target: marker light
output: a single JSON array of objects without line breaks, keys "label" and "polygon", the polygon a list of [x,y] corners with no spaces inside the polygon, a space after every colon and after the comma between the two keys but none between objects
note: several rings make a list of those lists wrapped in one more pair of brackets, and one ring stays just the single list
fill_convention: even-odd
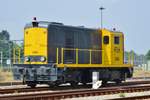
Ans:
[{"label": "marker light", "polygon": [[43,62],[47,60],[46,59],[45,57],[41,57],[40,60],[41,61]]},{"label": "marker light", "polygon": [[25,57],[25,61],[28,62],[30,61],[30,58],[29,57]]}]

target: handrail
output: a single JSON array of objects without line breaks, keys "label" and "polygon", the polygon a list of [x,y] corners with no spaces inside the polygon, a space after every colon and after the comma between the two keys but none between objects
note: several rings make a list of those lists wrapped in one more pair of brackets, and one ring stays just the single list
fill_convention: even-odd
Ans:
[{"label": "handrail", "polygon": [[[78,64],[79,62],[79,51],[88,51],[89,53],[89,64],[92,64],[92,52],[102,52],[103,50],[90,49],[86,49],[72,48],[61,48],[61,64],[64,64],[64,51],[75,51],[75,64]],[[57,47],[56,52],[56,64],[58,64],[59,60],[58,54],[59,56],[58,52],[59,54],[59,50]]]},{"label": "handrail", "polygon": [[[101,56],[102,54],[102,60],[104,60],[104,56],[105,58],[103,51],[104,50],[90,49],[86,49],[72,48],[60,48],[61,50],[61,55],[60,53],[61,58],[60,56],[61,64],[64,64],[64,58],[65,60],[64,56],[65,58],[64,53],[64,51],[75,51],[75,63],[73,64],[79,64],[79,51],[84,51],[84,52],[88,51],[89,53],[89,63],[86,64],[92,64],[92,56],[93,52],[102,52]],[[134,61],[133,53],[130,54],[129,52],[127,56],[128,56],[128,59],[127,64],[131,64],[134,63],[133,59]],[[56,64],[59,64],[59,48],[57,48],[56,51]],[[106,63],[105,61],[104,63]]]},{"label": "handrail", "polygon": [[[83,64],[79,61],[80,59],[79,57],[84,53],[84,55],[83,56],[89,57],[86,60],[86,64],[105,64],[108,62],[104,60],[105,55],[103,51],[105,50],[91,49],[87,49],[71,48],[56,48],[56,56],[55,54],[56,58],[54,59],[55,64],[63,64],[67,63],[65,62],[70,63],[71,60],[72,65],[73,64]],[[13,64],[20,64],[22,63],[21,56],[21,48],[17,47],[18,48],[13,48]],[[129,64],[134,64],[134,53],[129,53],[125,56],[127,57],[125,61],[127,61],[124,63]],[[100,62],[96,61],[94,61],[94,55],[97,55],[96,58],[98,55],[97,56],[98,53],[96,52],[101,52],[101,55],[102,57]],[[73,51],[73,56],[71,56],[75,58],[70,59],[72,60],[69,59],[65,56],[67,52],[64,51]],[[87,52],[85,53],[83,52]]]},{"label": "handrail", "polygon": [[[13,64],[16,64],[18,61],[18,64],[21,64],[21,48],[17,47],[18,48],[13,48]],[[16,54],[18,51],[18,57]]]}]

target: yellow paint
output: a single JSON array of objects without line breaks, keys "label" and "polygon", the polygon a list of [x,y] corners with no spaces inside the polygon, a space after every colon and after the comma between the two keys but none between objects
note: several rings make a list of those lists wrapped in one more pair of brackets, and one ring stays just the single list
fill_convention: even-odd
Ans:
[{"label": "yellow paint", "polygon": [[[48,34],[46,33],[48,33],[46,28],[37,27],[34,27],[30,28],[26,28],[24,31],[24,56],[42,56],[46,57],[46,60],[47,58],[47,38]],[[25,62],[25,64],[30,64],[28,63],[33,64],[46,64],[47,62],[47,60],[44,62]]]},{"label": "yellow paint", "polygon": [[15,55],[16,51],[15,50],[17,49],[13,48],[13,64],[17,63],[16,62],[16,53]]},{"label": "yellow paint", "polygon": [[64,48],[61,48],[61,62],[63,65],[64,59]]},{"label": "yellow paint", "polygon": [[[123,54],[124,56],[123,52],[124,54],[124,46],[123,48],[124,43],[122,42],[124,42],[123,33],[119,32],[114,32],[104,29],[101,30],[102,36],[102,48],[104,52],[103,51],[102,56],[103,60],[102,58],[102,64],[115,65],[119,65],[124,63],[123,58],[124,60]],[[109,36],[109,44],[104,44],[104,36]],[[119,37],[119,44],[115,44],[114,41],[114,37],[117,37],[115,36]]]},{"label": "yellow paint", "polygon": [[96,68],[100,68],[111,67],[115,68],[118,67],[122,68],[120,67],[132,67],[132,65],[131,64],[127,64],[115,65],[110,65],[104,64],[106,65],[102,64],[58,64],[56,65],[60,68],[66,67],[70,68],[68,67],[73,68],[88,68],[90,67],[93,68],[91,67]]},{"label": "yellow paint", "polygon": [[20,64],[21,62],[21,48],[17,47],[18,48],[13,48],[13,64]]},{"label": "yellow paint", "polygon": [[59,58],[59,49],[57,47],[56,56],[56,64],[58,64]]},{"label": "yellow paint", "polygon": [[76,64],[78,64],[78,48],[76,48]]},{"label": "yellow paint", "polygon": [[92,62],[92,50],[90,49],[89,53],[90,51],[90,65]]},{"label": "yellow paint", "polygon": [[[102,64],[106,64],[111,65],[112,63],[111,59],[112,61],[111,57],[112,59],[111,51],[112,47],[111,42],[112,42],[111,38],[112,34],[109,30],[104,29],[100,30],[100,31],[102,35],[102,51],[103,49],[102,56]],[[104,36],[109,36],[109,44],[104,44]]]},{"label": "yellow paint", "polygon": [[[124,45],[123,40],[124,42],[123,38],[124,40],[123,35],[123,33],[119,32],[118,33],[114,33],[112,36],[112,61],[113,63],[111,64],[123,64],[124,63],[123,59],[124,61],[124,55],[123,57],[124,53],[124,50],[123,43]],[[119,44],[114,44],[114,39],[116,36],[119,37]]]}]

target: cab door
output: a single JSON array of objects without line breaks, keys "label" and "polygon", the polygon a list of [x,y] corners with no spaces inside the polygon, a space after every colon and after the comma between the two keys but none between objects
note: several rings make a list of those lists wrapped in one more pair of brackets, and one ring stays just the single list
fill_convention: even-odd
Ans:
[{"label": "cab door", "polygon": [[112,57],[113,61],[113,65],[114,64],[118,65],[123,64],[123,50],[124,52],[123,46],[124,42],[123,44],[123,34],[121,33],[115,33],[113,37],[113,41],[112,46],[113,47],[112,51],[113,57],[112,55],[113,59]]}]

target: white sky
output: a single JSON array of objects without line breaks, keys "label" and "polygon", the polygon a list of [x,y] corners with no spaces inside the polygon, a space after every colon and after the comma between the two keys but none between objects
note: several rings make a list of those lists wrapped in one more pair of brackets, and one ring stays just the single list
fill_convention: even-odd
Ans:
[{"label": "white sky", "polygon": [[150,29],[149,31],[150,25],[149,26],[150,20],[149,21],[150,16],[150,0],[0,0],[0,31],[4,29],[8,30],[9,33],[10,31],[11,39],[23,39],[23,29],[25,24],[31,21],[34,16],[36,16],[38,20],[41,20],[57,22],[61,22],[65,24],[79,26],[85,25],[83,26],[87,27],[96,28],[100,27],[100,14],[99,7],[102,5],[106,8],[103,15],[104,15],[104,27],[110,29],[115,28],[125,33],[125,50],[129,50],[133,49],[136,52],[145,54],[150,48],[150,44],[149,46],[150,40]]}]

